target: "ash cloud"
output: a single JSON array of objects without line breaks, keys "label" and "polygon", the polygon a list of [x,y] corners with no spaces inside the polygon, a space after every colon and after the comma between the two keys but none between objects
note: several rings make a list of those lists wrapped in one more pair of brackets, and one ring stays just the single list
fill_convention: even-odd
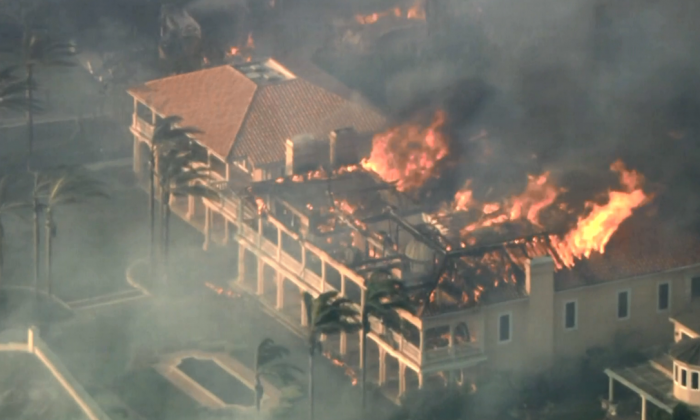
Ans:
[{"label": "ash cloud", "polygon": [[[544,0],[519,4],[499,0],[477,4],[478,16],[462,17],[482,34],[485,53],[476,57],[489,61],[483,70],[455,66],[463,57],[446,58],[400,72],[389,83],[402,99],[397,116],[409,119],[420,108],[445,108],[450,118],[446,130],[453,142],[447,178],[442,185],[450,192],[465,179],[473,179],[476,198],[492,199],[522,190],[528,175],[550,169],[560,185],[580,196],[588,198],[616,184],[616,175],[609,172],[609,165],[618,158],[645,175],[649,189],[659,192],[654,204],[662,217],[684,226],[696,224],[700,201],[696,180],[700,177],[696,162],[700,156],[698,133],[700,115],[700,61],[694,51],[700,34],[694,22],[700,18],[700,7],[684,0],[667,3],[645,2],[572,1],[556,2]],[[490,133],[485,143],[469,141],[484,128]]]}]

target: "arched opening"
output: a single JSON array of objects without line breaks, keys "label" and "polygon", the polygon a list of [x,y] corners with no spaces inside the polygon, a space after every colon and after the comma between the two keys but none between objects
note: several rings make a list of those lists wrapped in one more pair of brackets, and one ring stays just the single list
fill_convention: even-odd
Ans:
[{"label": "arched opening", "polygon": [[459,322],[454,328],[453,337],[453,341],[454,345],[461,345],[469,343],[473,340],[472,339],[468,326],[465,322]]},{"label": "arched opening", "polygon": [[265,302],[273,306],[275,306],[277,302],[277,293],[276,272],[273,268],[263,263],[263,293],[261,297]]}]

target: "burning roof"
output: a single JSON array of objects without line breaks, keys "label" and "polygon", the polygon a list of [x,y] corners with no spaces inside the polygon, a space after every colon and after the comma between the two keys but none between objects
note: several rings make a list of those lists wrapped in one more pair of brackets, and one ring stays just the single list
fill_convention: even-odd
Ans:
[{"label": "burning roof", "polygon": [[255,186],[254,190],[282,197],[295,208],[303,208],[307,217],[320,217],[321,236],[346,233],[348,226],[364,236],[382,240],[383,248],[354,263],[357,270],[369,270],[383,263],[389,264],[402,279],[415,287],[426,309],[438,302],[441,309],[463,307],[479,301],[491,302],[522,297],[526,260],[548,254],[556,263],[557,290],[661,271],[700,262],[700,241],[688,235],[664,230],[644,209],[656,196],[653,186],[646,186],[644,176],[619,160],[609,166],[611,181],[606,188],[587,191],[587,198],[574,200],[571,192],[557,184],[558,173],[547,171],[530,174],[514,194],[489,201],[476,198],[469,180],[447,201],[435,202],[425,190],[450,167],[444,164],[449,158],[451,144],[444,128],[445,115],[438,110],[429,121],[414,121],[374,135],[371,154],[358,165],[345,166],[331,173],[319,170]]}]

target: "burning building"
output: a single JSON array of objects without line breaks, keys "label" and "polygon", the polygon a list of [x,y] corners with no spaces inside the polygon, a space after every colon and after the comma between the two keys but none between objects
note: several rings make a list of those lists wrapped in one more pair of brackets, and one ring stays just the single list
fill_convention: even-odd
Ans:
[{"label": "burning building", "polygon": [[231,286],[251,291],[291,329],[302,328],[306,322],[299,291],[317,294],[334,289],[362,307],[368,275],[379,269],[388,270],[406,284],[418,309],[415,314],[400,312],[404,324],[399,332],[373,318],[366,360],[358,360],[360,337],[341,334],[337,342],[327,336],[324,349],[343,358],[343,364],[365,368],[394,398],[429,381],[462,381],[479,367],[528,373],[542,372],[581,358],[589,348],[610,345],[620,334],[634,335],[637,347],[673,340],[667,327],[670,314],[700,300],[700,241],[688,234],[670,231],[655,222],[651,211],[655,195],[642,174],[618,160],[609,166],[611,184],[577,205],[567,200],[567,193],[551,172],[532,173],[513,196],[487,201],[468,181],[446,202],[424,192],[449,169],[450,142],[444,129],[447,116],[438,110],[426,124],[409,123],[372,135],[371,144],[362,140],[384,128],[385,120],[371,108],[311,84],[272,60],[215,68],[154,81],[128,91],[134,98],[134,170],[145,174],[143,155],[159,117],[178,115],[204,132],[194,136],[221,182],[223,204],[192,198],[174,202],[175,211],[204,232],[205,245],[236,243],[239,267]]}]

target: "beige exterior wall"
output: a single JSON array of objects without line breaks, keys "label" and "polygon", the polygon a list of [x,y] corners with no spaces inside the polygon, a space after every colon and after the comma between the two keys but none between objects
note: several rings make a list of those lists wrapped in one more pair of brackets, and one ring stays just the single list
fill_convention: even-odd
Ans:
[{"label": "beige exterior wall", "polygon": [[[529,352],[522,347],[528,343],[527,324],[527,317],[529,304],[528,300],[518,300],[484,307],[485,319],[485,330],[483,335],[485,352],[488,357],[488,364],[493,368],[499,370],[521,370],[526,366],[529,358]],[[511,320],[511,340],[506,342],[499,342],[499,321],[500,315],[510,314]]]},{"label": "beige exterior wall", "polygon": [[[485,330],[480,338],[485,340],[484,348],[491,368],[525,373],[539,371],[547,366],[544,362],[549,344],[545,329],[550,325],[553,332],[552,360],[556,362],[579,362],[589,348],[600,346],[610,346],[620,335],[621,344],[639,348],[672,342],[674,338],[674,327],[668,317],[689,305],[691,277],[700,276],[700,266],[611,282],[558,292],[548,295],[545,289],[532,288],[532,295],[524,299],[482,307],[485,318]],[[504,343],[499,342],[499,317],[503,314],[511,314],[511,340]],[[618,295],[619,291],[629,291],[629,318],[619,320],[617,314]],[[667,281],[670,285],[670,308],[658,311],[658,286]],[[565,303],[571,301],[576,302],[576,326],[572,329],[565,329]],[[543,273],[536,274],[533,269],[533,286]],[[553,298],[553,308],[549,307],[548,300]]]}]

